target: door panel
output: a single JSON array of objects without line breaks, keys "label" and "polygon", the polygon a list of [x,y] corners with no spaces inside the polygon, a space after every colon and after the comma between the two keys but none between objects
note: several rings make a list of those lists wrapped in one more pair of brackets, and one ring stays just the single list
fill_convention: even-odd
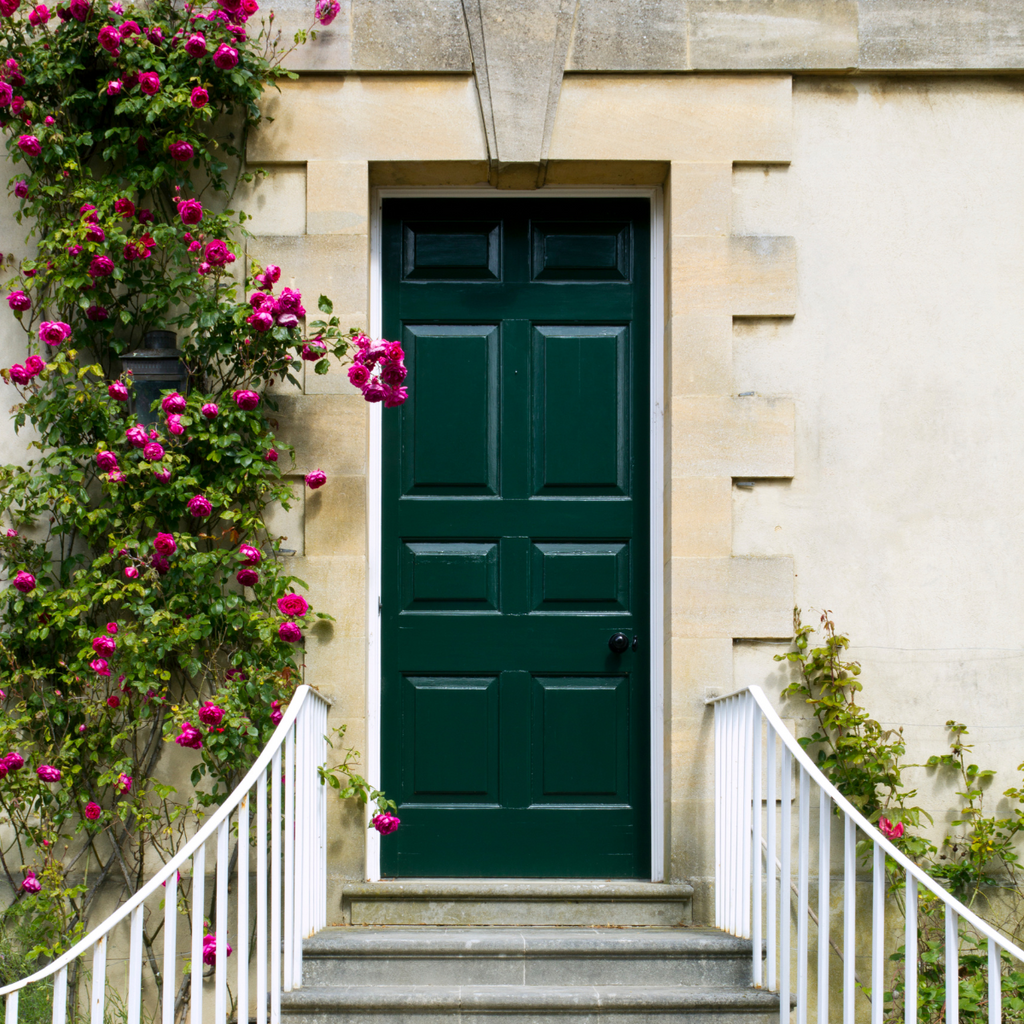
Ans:
[{"label": "door panel", "polygon": [[[649,594],[648,493],[649,207],[646,200],[518,199],[385,200],[383,224],[384,336],[404,340],[411,396],[400,410],[385,412],[382,529],[382,786],[398,803],[402,827],[382,842],[382,872],[387,876],[508,876],[649,877]],[[607,640],[618,630],[637,637],[636,650],[613,654]]]}]

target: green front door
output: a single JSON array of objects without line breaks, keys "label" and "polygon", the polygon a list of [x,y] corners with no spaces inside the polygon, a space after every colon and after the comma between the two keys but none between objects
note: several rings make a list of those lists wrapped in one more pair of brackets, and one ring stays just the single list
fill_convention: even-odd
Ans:
[{"label": "green front door", "polygon": [[[387,199],[383,206],[383,334],[406,348],[410,398],[400,410],[384,412],[382,540],[382,785],[398,803],[401,828],[381,842],[381,869],[385,877],[650,877],[649,738],[649,202],[635,199]],[[608,641],[624,633],[627,649],[616,654]]]}]

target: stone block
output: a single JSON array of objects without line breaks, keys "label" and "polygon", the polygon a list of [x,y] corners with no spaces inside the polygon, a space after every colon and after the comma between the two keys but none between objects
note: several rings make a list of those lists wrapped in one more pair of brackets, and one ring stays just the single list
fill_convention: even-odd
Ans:
[{"label": "stone block", "polygon": [[366,551],[366,477],[362,475],[334,476],[330,478],[327,485],[307,494],[305,505],[305,550],[310,556],[363,555]]},{"label": "stone block", "polygon": [[366,470],[367,422],[367,405],[359,393],[347,395],[322,395],[282,396],[278,399],[277,436],[281,441],[295,447],[294,465],[283,454],[281,460],[282,471],[289,474],[304,475],[315,469],[322,469],[328,476],[328,488],[333,476],[363,476]]},{"label": "stone block", "polygon": [[[362,721],[366,713],[366,645],[359,643],[349,644],[342,656],[338,649],[338,642],[324,643],[314,634],[306,640],[304,681],[312,685],[332,703],[331,716],[335,724]],[[349,742],[355,742],[356,736],[348,737]]]},{"label": "stone block", "polygon": [[794,232],[795,217],[790,186],[789,166],[776,164],[735,164],[732,170],[732,234],[739,236],[788,236]]},{"label": "stone block", "polygon": [[397,72],[401,71],[472,72],[473,60],[461,0],[433,0],[428,5],[419,0],[350,0],[352,68],[357,70]]},{"label": "stone block", "polygon": [[697,397],[673,397],[671,405],[671,464],[673,477],[708,476],[793,477],[795,454],[795,407],[790,399]]},{"label": "stone block", "polygon": [[236,196],[234,208],[243,210],[252,218],[246,222],[246,228],[254,235],[302,235],[306,230],[306,169],[302,164],[274,166],[266,169],[265,175],[248,184],[241,182]]},{"label": "stone block", "polygon": [[727,314],[684,314],[672,315],[669,322],[670,368],[670,386],[672,396],[695,395],[725,395],[733,391],[733,318]]},{"label": "stone block", "polygon": [[666,674],[669,681],[669,716],[675,732],[677,726],[689,728],[693,721],[704,723],[708,698],[731,692],[734,678],[734,645],[731,638],[695,639],[671,637],[666,640]]},{"label": "stone block", "polygon": [[339,642],[340,638],[362,641],[365,636],[366,589],[366,563],[362,556],[323,557],[295,556],[289,564],[289,573],[308,585],[305,592],[314,610],[325,612],[335,617],[336,621],[317,621],[306,624],[307,646],[332,644],[335,651],[347,649],[349,644]]},{"label": "stone block", "polygon": [[546,165],[545,185],[596,185],[606,187],[621,185],[659,185],[665,183],[669,170],[669,164],[664,161],[616,160],[597,161],[549,160]]},{"label": "stone block", "polygon": [[687,7],[693,0],[579,0],[572,39],[566,63],[566,71],[689,71]]},{"label": "stone block", "polygon": [[740,76],[734,75],[695,76],[595,74],[571,74],[564,78],[548,159],[602,160],[621,159],[624,153],[641,160],[788,162],[791,154],[792,117],[790,76],[780,75]]},{"label": "stone block", "polygon": [[733,167],[732,161],[721,161],[714,163],[689,163],[675,160],[671,165],[670,189],[671,193],[671,219],[667,231],[673,235],[727,236],[731,234]]},{"label": "stone block", "polygon": [[671,521],[669,555],[683,557],[728,556],[732,551],[732,479],[726,477],[673,477],[671,483]]},{"label": "stone block", "polygon": [[310,160],[306,166],[305,221],[308,234],[337,234],[363,236],[369,236],[369,178],[367,161]]},{"label": "stone block", "polygon": [[306,77],[280,83],[281,93],[267,93],[263,107],[265,114],[275,120],[266,122],[250,141],[249,160],[254,163],[288,163],[318,159],[350,161],[374,160],[486,160],[488,155],[474,79],[469,75],[406,75],[398,77],[351,74],[341,77]]},{"label": "stone block", "polygon": [[672,307],[676,312],[723,313],[739,316],[791,316],[795,314],[797,273],[795,239],[771,236],[737,236],[718,238],[673,235],[670,292]]},{"label": "stone block", "polygon": [[[283,547],[292,550],[299,556],[304,555],[304,482],[301,477],[287,480],[294,496],[290,509],[285,510],[281,504],[275,504],[267,508],[264,514],[264,521],[269,533],[283,538]],[[282,463],[290,463],[289,459],[285,457]]]},{"label": "stone block", "polygon": [[789,638],[792,634],[792,611],[794,600],[793,560],[787,556],[770,557],[672,558],[670,564],[671,634],[673,638],[755,637],[762,638]]},{"label": "stone block", "polygon": [[369,178],[371,186],[466,187],[487,185],[489,181],[489,165],[486,160],[462,161],[431,160],[427,161],[413,161],[369,162]]},{"label": "stone block", "polygon": [[858,0],[689,0],[689,61],[693,70],[846,69],[856,66],[858,57]]}]

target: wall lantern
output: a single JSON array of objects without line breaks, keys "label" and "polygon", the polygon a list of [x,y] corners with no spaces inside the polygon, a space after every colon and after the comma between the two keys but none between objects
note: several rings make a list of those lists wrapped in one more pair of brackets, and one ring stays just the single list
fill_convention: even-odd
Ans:
[{"label": "wall lantern", "polygon": [[189,373],[182,361],[182,353],[176,347],[176,333],[164,330],[153,330],[146,333],[143,339],[144,348],[126,354],[121,357],[123,369],[132,373],[135,414],[143,425],[148,425],[156,421],[157,414],[151,410],[152,404],[164,390],[175,390],[186,394]]}]

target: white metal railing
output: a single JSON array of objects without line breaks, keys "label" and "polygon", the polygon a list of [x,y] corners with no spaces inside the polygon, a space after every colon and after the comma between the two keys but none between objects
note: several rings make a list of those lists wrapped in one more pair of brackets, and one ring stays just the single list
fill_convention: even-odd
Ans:
[{"label": "white metal railing", "polygon": [[[190,1024],[201,1024],[203,1015],[205,938],[212,933],[216,940],[212,974],[213,1024],[227,1024],[229,988],[228,945],[235,959],[237,1020],[248,1021],[251,1004],[257,1024],[280,1022],[280,994],[301,986],[302,941],[326,924],[326,792],[316,769],[326,761],[326,701],[305,684],[297,689],[269,742],[240,784],[183,848],[142,888],[66,953],[35,974],[0,989],[5,1001],[5,1024],[17,1024],[19,993],[27,986],[52,979],[52,1024],[67,1024],[70,967],[83,993],[91,1024],[104,1024],[109,1011],[106,996],[108,949],[113,930],[128,920],[127,992],[123,994],[124,1024],[139,1024],[143,1017],[144,914],[161,912],[151,905],[163,899],[162,1005],[157,1016],[144,1014],[163,1024],[174,1024],[179,993],[187,993]],[[178,955],[179,889],[190,885],[191,921],[189,952]],[[215,913],[209,932],[204,925],[205,884],[208,872],[214,875]],[[250,952],[255,966],[255,991],[250,1001]],[[255,884],[255,918],[250,898],[250,874]],[[232,831],[237,839],[235,856],[230,853]],[[212,864],[207,862],[207,845],[213,846]],[[91,952],[91,966],[83,960]]]},{"label": "white metal railing", "polygon": [[[855,1024],[856,958],[870,962],[870,981],[862,979],[870,995],[870,1024],[883,1021],[886,951],[886,856],[905,874],[905,1023],[918,1024],[918,886],[923,886],[944,904],[945,1024],[956,1024],[959,1016],[959,923],[961,919],[988,942],[988,1024],[1000,1024],[1002,1013],[1002,955],[1004,951],[1024,964],[1024,951],[977,916],[901,852],[827,780],[782,721],[758,685],[707,701],[715,707],[715,925],[737,936],[752,939],[752,984],[780,992],[780,1022],[789,1024],[791,1000],[796,1000],[797,1024],[807,1024],[809,1012],[808,986],[813,964],[808,953],[811,924],[816,928],[816,1022],[828,1024],[830,1017],[830,947],[842,961],[842,1024]],[[856,931],[856,849],[858,829],[872,846],[872,897],[870,949]],[[831,837],[835,810],[843,825],[842,941],[833,941],[830,933],[832,876]],[[817,915],[810,908],[811,831],[810,815],[812,782],[818,791],[817,868]],[[796,879],[793,883],[793,796],[794,762],[797,788]]]}]

